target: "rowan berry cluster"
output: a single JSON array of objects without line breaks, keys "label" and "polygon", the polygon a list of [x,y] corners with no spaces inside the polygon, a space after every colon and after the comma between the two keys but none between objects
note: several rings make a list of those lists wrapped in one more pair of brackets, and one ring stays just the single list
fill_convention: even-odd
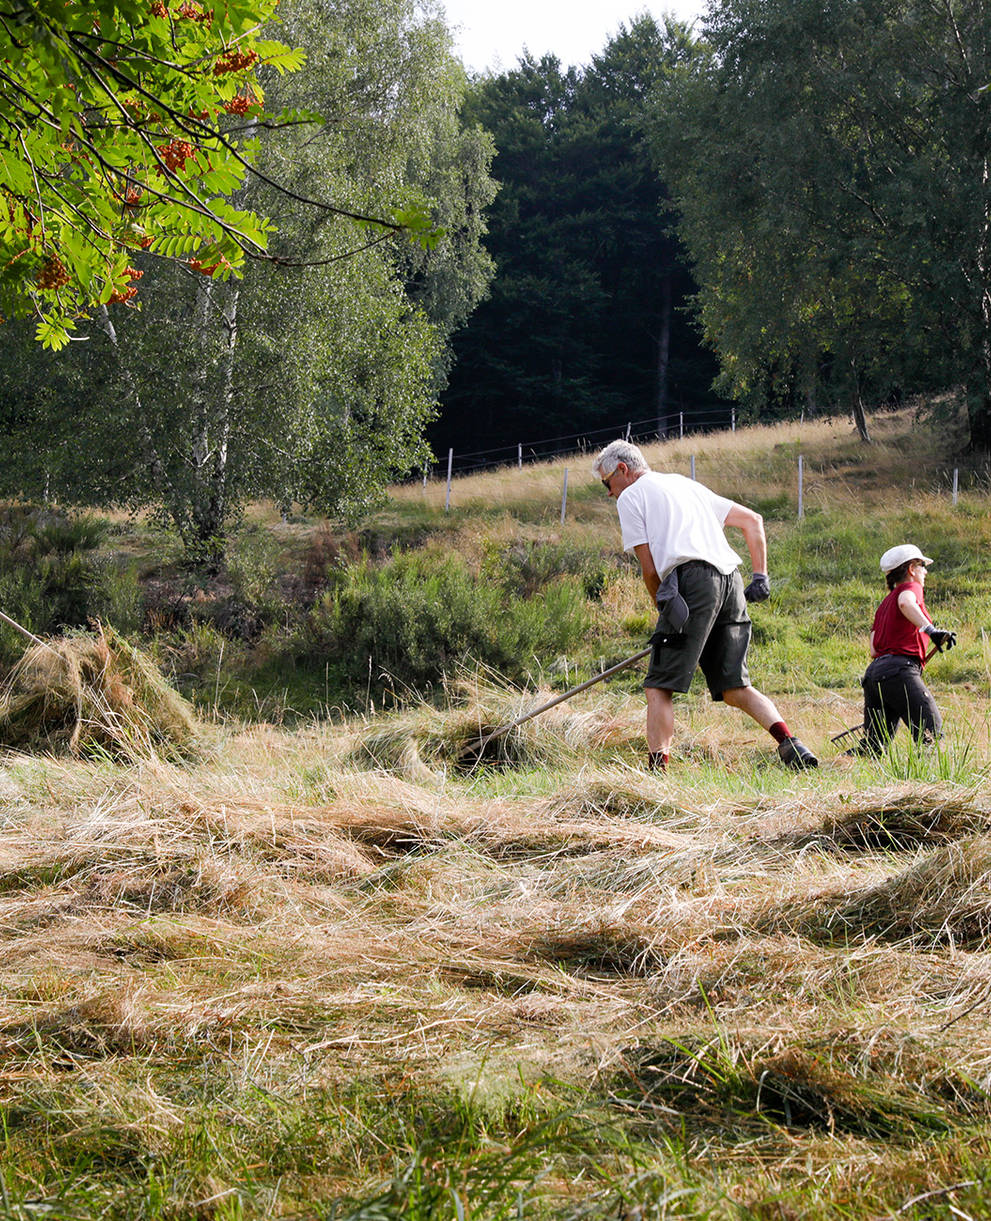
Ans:
[{"label": "rowan berry cluster", "polygon": [[219,261],[209,265],[204,265],[200,260],[192,259],[187,263],[191,270],[197,271],[204,275],[212,276],[219,266],[221,265]]},{"label": "rowan berry cluster", "polygon": [[144,272],[129,266],[124,268],[123,275],[132,280],[137,280],[143,277]]},{"label": "rowan berry cluster", "polygon": [[247,111],[258,104],[258,98],[253,94],[239,94],[225,104],[223,108],[227,113],[239,116],[245,115]]},{"label": "rowan berry cluster", "polygon": [[130,285],[127,289],[115,291],[108,299],[108,303],[126,303],[132,299],[137,295],[138,289],[136,285]]},{"label": "rowan berry cluster", "polygon": [[162,0],[154,0],[150,7],[151,14],[156,17],[160,18],[164,18],[168,16],[166,7]]},{"label": "rowan berry cluster", "polygon": [[132,186],[127,189],[124,199],[124,207],[134,209],[138,207],[143,194],[142,190]]},{"label": "rowan berry cluster", "polygon": [[38,287],[44,290],[57,290],[69,282],[70,276],[60,258],[56,255],[49,255],[44,261],[36,279]]},{"label": "rowan berry cluster", "polygon": [[243,70],[253,65],[258,60],[258,53],[253,49],[246,52],[233,49],[226,52],[214,65],[212,70],[214,75],[220,75]]},{"label": "rowan berry cluster", "polygon": [[196,4],[186,0],[177,11],[178,17],[200,22],[212,22],[213,16],[213,10],[206,11]]},{"label": "rowan berry cluster", "polygon": [[186,160],[194,156],[194,148],[188,141],[174,139],[167,145],[156,146],[157,150],[161,156],[162,160],[169,171],[175,171],[183,168]]}]

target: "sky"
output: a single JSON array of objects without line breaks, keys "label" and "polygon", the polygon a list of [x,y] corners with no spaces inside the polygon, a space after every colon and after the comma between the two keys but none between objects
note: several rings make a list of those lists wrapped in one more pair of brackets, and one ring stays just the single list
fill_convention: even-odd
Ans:
[{"label": "sky", "polygon": [[456,48],[469,71],[513,68],[525,47],[538,59],[544,53],[553,53],[567,66],[588,64],[593,54],[601,51],[620,25],[647,11],[657,17],[667,12],[684,21],[695,21],[705,8],[705,0],[613,0],[441,0],[455,37]]}]

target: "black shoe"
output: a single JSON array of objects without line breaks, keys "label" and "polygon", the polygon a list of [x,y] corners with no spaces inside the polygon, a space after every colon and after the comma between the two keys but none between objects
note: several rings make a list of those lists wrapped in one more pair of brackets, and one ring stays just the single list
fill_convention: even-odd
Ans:
[{"label": "black shoe", "polygon": [[818,759],[797,737],[790,737],[783,740],[778,747],[778,753],[781,760],[786,766],[798,770],[804,770],[818,767]]}]

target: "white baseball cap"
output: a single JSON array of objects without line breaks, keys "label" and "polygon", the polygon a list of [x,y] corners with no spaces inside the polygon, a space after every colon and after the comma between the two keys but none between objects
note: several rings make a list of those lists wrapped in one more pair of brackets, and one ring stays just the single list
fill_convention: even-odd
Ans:
[{"label": "white baseball cap", "polygon": [[880,567],[882,572],[886,574],[913,560],[919,560],[928,566],[932,564],[933,560],[923,554],[919,548],[912,544],[901,544],[887,550],[880,558]]}]

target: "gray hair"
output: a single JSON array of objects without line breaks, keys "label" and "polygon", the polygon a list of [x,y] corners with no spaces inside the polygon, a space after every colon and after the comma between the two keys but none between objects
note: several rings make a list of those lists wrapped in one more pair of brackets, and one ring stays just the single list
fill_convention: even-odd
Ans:
[{"label": "gray hair", "polygon": [[649,470],[649,465],[638,447],[630,442],[622,439],[617,439],[608,444],[599,454],[591,468],[602,478],[607,478],[616,470],[620,461],[626,465],[631,474],[641,474]]}]

